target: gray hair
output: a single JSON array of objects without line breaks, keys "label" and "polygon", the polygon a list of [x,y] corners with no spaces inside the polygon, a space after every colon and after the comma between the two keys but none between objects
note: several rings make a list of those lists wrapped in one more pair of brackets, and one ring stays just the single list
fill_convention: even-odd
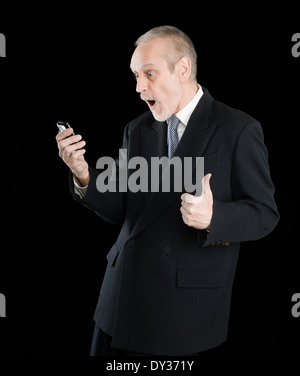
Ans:
[{"label": "gray hair", "polygon": [[135,43],[135,46],[148,42],[153,39],[159,37],[164,38],[168,38],[173,48],[173,53],[168,53],[167,58],[170,71],[173,72],[176,64],[181,57],[185,56],[189,58],[191,62],[191,78],[197,82],[197,54],[193,43],[189,37],[183,32],[174,26],[165,25],[161,26],[155,27],[151,29],[137,39]]}]

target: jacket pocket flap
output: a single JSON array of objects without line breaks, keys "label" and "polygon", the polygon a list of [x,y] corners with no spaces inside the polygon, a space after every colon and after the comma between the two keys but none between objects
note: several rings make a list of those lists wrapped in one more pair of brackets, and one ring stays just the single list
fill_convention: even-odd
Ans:
[{"label": "jacket pocket flap", "polygon": [[184,267],[186,268],[181,268],[177,270],[177,283],[178,287],[199,288],[205,288],[209,289],[220,288],[223,283],[223,271],[221,267]]},{"label": "jacket pocket flap", "polygon": [[106,257],[109,264],[109,265],[113,266],[115,263],[117,257],[120,251],[119,246],[118,248],[117,244],[114,244],[110,251],[109,252]]}]

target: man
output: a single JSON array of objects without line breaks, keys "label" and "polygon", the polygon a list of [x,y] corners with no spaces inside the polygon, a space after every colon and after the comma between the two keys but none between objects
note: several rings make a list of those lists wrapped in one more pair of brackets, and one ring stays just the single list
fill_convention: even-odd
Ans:
[{"label": "man", "polygon": [[[94,317],[96,323],[91,355],[145,354],[160,355],[191,355],[218,345],[226,340],[232,287],[238,256],[240,242],[259,239],[272,231],[279,218],[273,196],[274,188],[270,177],[266,151],[260,124],[250,116],[213,99],[207,90],[197,83],[196,52],[190,39],[176,27],[162,26],[149,31],[137,40],[130,67],[136,78],[136,90],[151,109],[128,124],[125,129],[122,148],[127,150],[128,160],[138,155],[150,161],[151,157],[204,157],[204,175],[202,194],[197,197],[190,193],[178,192],[111,192],[99,193],[96,184],[98,173],[85,162],[84,155],[84,142],[79,135],[71,136],[72,128],[57,135],[59,153],[72,172],[70,186],[73,197],[94,211],[107,221],[123,225],[117,240],[107,256],[108,264]],[[117,160],[117,170],[121,163]]]}]

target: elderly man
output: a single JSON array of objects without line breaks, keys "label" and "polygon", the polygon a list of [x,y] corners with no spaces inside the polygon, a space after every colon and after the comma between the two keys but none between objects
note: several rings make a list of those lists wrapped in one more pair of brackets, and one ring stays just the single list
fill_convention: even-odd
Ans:
[{"label": "elderly man", "polygon": [[[127,150],[128,158],[143,157],[148,161],[153,157],[204,157],[204,173],[202,194],[198,196],[183,191],[155,192],[130,191],[100,192],[96,184],[99,173],[88,165],[84,158],[85,144],[80,135],[72,135],[72,129],[68,129],[57,135],[59,154],[71,170],[70,188],[74,198],[101,216],[104,220],[123,225],[120,233],[113,247],[107,255],[108,264],[94,317],[96,324],[90,355],[194,355],[204,350],[217,346],[226,340],[228,325],[232,286],[239,252],[240,242],[259,239],[271,232],[277,223],[279,216],[273,196],[274,188],[271,180],[261,126],[254,118],[213,99],[208,91],[197,83],[197,55],[192,42],[186,34],[173,26],[161,26],[150,30],[137,40],[130,67],[136,79],[136,90],[147,104],[150,110],[129,123],[125,128],[122,148]],[[121,161],[116,160],[116,170],[120,169]],[[193,177],[198,170],[194,164]]]}]

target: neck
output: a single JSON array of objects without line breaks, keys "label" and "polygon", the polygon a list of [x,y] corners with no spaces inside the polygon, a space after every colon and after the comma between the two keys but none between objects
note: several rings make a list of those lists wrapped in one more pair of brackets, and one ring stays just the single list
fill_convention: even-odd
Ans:
[{"label": "neck", "polygon": [[183,94],[181,104],[176,113],[178,112],[184,107],[193,99],[197,92],[199,88],[197,82],[193,81],[189,81],[186,85],[183,90]]}]

